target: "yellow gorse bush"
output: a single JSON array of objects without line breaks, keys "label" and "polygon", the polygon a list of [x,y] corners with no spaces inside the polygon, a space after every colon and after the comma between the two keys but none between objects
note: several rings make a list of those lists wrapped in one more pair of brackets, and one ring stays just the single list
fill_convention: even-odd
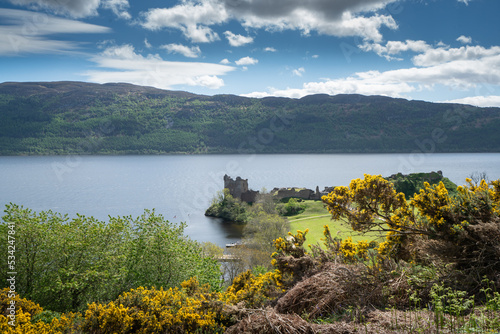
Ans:
[{"label": "yellow gorse bush", "polygon": [[95,303],[90,304],[85,312],[85,317],[84,328],[90,330],[101,333],[125,333],[131,329],[133,324],[133,318],[128,314],[130,310],[122,305],[117,305],[113,302],[109,303],[104,305]]},{"label": "yellow gorse bush", "polygon": [[[291,232],[288,232],[288,236],[285,238],[280,237],[280,238],[274,240],[274,246],[276,250],[271,256],[274,258],[283,254],[288,254],[294,257],[299,258],[305,254],[305,249],[302,247],[306,240],[306,236],[310,229],[306,229],[305,231],[297,230],[297,232],[294,236]],[[274,266],[276,262],[273,258],[272,263]]]},{"label": "yellow gorse bush", "polygon": [[279,270],[277,270],[256,276],[249,270],[242,273],[234,279],[232,285],[228,287],[227,291],[221,295],[221,299],[225,302],[231,304],[236,304],[243,302],[246,307],[251,307],[253,308],[261,306],[266,302],[273,299],[278,295],[284,291],[282,281],[282,276]]},{"label": "yellow gorse bush", "polygon": [[[479,277],[481,273],[488,274],[492,272],[492,265],[497,266],[499,256],[497,235],[500,222],[500,180],[489,182],[482,180],[473,184],[472,179],[466,179],[466,185],[457,187],[456,195],[450,195],[443,182],[431,186],[427,181],[422,189],[409,201],[406,200],[404,194],[396,192],[393,185],[379,175],[373,176],[365,174],[364,179],[352,180],[349,187],[337,187],[322,199],[334,219],[342,219],[358,232],[377,231],[385,234],[385,240],[378,245],[378,253],[382,258],[389,257],[397,260],[426,262],[431,255],[456,264],[458,268],[473,268]],[[357,247],[349,240],[340,241],[326,238],[327,246],[348,259],[354,259]],[[325,228],[325,237],[329,234],[329,230]],[[437,251],[444,248],[447,251]]]},{"label": "yellow gorse bush", "polygon": [[[219,322],[220,315],[213,306],[208,304],[208,300],[218,294],[213,292],[207,299],[205,287],[199,288],[196,279],[192,279],[183,283],[183,288],[171,288],[167,290],[147,289],[141,287],[122,294],[117,300],[106,304],[93,303],[88,305],[83,318],[77,313],[70,313],[64,314],[48,323],[41,321],[33,322],[33,317],[43,311],[41,307],[31,301],[15,296],[16,310],[15,326],[9,326],[5,311],[10,300],[7,295],[7,289],[2,290],[0,297],[0,304],[3,311],[0,315],[0,333],[24,334],[87,333],[101,334],[122,333],[195,333],[199,332],[208,333],[220,333],[225,327]],[[190,287],[192,291],[187,291],[186,287]]]},{"label": "yellow gorse bush", "polygon": [[419,211],[422,216],[426,218],[430,229],[438,233],[446,234],[452,239],[457,236],[472,223],[474,224],[490,222],[494,217],[499,215],[500,203],[500,180],[493,181],[489,184],[483,179],[477,184],[473,183],[471,179],[467,178],[466,181],[467,185],[457,187],[458,196],[454,197],[450,197],[442,181],[437,185],[431,186],[427,183],[424,184],[425,188],[415,195],[411,202]]},{"label": "yellow gorse bush", "polygon": [[6,334],[14,334],[37,333],[43,334],[58,333],[52,330],[53,326],[40,321],[34,324],[31,321],[32,317],[28,312],[24,312],[21,308],[17,310],[16,315],[15,326],[12,326],[7,322],[11,320],[4,315],[0,315],[0,332]]},{"label": "yellow gorse bush", "polygon": [[37,304],[31,301],[24,298],[21,298],[18,294],[14,294],[14,298],[9,298],[9,294],[10,288],[5,288],[0,291],[0,314],[7,315],[7,309],[9,306],[11,301],[14,301],[17,310],[22,309],[29,314],[35,315],[43,311],[43,308]]},{"label": "yellow gorse bush", "polygon": [[[364,179],[355,179],[351,181],[349,187],[335,187],[334,191],[322,197],[322,200],[325,204],[333,219],[344,219],[356,232],[366,232],[375,229],[386,232],[386,240],[378,248],[381,255],[387,255],[397,251],[397,245],[402,242],[406,231],[410,230],[416,232],[421,231],[421,226],[415,222],[412,210],[403,193],[397,193],[392,184],[379,175],[364,174]],[[341,247],[347,259],[353,259],[353,242],[346,239]],[[329,230],[325,228],[324,235],[329,234]],[[367,245],[359,244],[360,250]],[[367,254],[360,251],[361,258]]]},{"label": "yellow gorse bush", "polygon": [[319,253],[329,261],[339,260],[345,263],[354,263],[367,260],[369,255],[369,250],[376,248],[378,244],[375,241],[369,242],[365,240],[354,242],[350,236],[345,239],[333,238],[328,225],[324,225],[324,230],[323,232],[324,238],[321,238],[325,246],[326,250],[322,251],[316,246],[313,250],[313,252]]},{"label": "yellow gorse bush", "polygon": [[90,303],[83,315],[79,313],[68,313],[53,318],[49,324],[40,320],[33,322],[33,317],[43,312],[42,308],[37,304],[16,295],[14,299],[16,303],[16,326],[9,325],[6,311],[10,301],[7,288],[0,292],[0,333],[19,334],[31,333],[36,334],[77,333],[109,334],[118,333],[140,333],[144,334],[167,333],[222,333],[225,329],[226,319],[222,312],[224,303],[235,304],[243,302],[246,307],[260,307],[266,302],[275,298],[284,291],[280,272],[277,270],[256,276],[249,271],[240,274],[226,292],[219,292],[211,291],[209,285],[200,285],[195,277],[183,282],[180,288],[158,289],[153,288],[149,289],[141,287],[122,294],[114,301],[107,303]]},{"label": "yellow gorse bush", "polygon": [[[21,298],[16,294],[13,299],[8,296],[9,289],[7,288],[0,291],[0,333],[5,334],[25,334],[29,333],[38,334],[52,334],[69,332],[74,326],[75,320],[79,315],[74,313],[69,313],[61,315],[60,318],[54,318],[50,323],[46,323],[40,320],[34,322],[33,317],[43,312],[43,308],[37,304],[24,298]],[[7,308],[12,299],[15,303],[16,307],[15,327],[8,323],[12,320],[8,316]]]},{"label": "yellow gorse bush", "polygon": [[420,190],[419,194],[415,194],[415,195],[411,202],[428,221],[431,226],[437,230],[441,230],[445,228],[445,221],[449,221],[453,214],[452,209],[454,204],[447,190],[442,182],[437,185],[430,186],[429,182],[424,182],[424,187],[426,188]]},{"label": "yellow gorse bush", "polygon": [[217,315],[215,311],[208,307],[206,302],[207,298],[199,291],[190,296],[184,287],[190,287],[194,289],[193,285],[197,285],[197,281],[183,282],[183,288],[155,289],[146,289],[141,287],[122,294],[116,301],[103,305],[95,303],[90,305],[85,313],[85,320],[83,326],[84,331],[95,333],[126,333],[130,332],[137,333],[164,333],[168,332],[177,333],[193,333],[199,331],[210,333],[219,331],[223,326],[216,322]]},{"label": "yellow gorse bush", "polygon": [[493,207],[497,215],[500,215],[500,180],[495,180],[490,183],[492,187],[492,199],[494,203]]},{"label": "yellow gorse bush", "polygon": [[492,207],[492,209],[483,219],[490,219],[492,214],[500,215],[500,180],[492,181],[489,185],[484,179],[479,182],[479,184],[474,184],[470,178],[466,178],[467,186],[459,186],[457,189],[460,195],[463,209],[462,214],[466,214],[466,210],[469,210],[469,214],[476,215],[484,215],[484,209]]},{"label": "yellow gorse bush", "polygon": [[360,260],[365,260],[368,254],[368,250],[370,247],[369,243],[365,240],[356,242],[357,243],[353,242],[351,236],[341,241],[340,246],[340,254],[344,259],[345,262],[356,262]]}]

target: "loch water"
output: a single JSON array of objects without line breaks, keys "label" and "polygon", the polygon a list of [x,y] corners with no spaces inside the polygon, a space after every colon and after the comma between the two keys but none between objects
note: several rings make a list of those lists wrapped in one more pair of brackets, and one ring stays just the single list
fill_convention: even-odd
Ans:
[{"label": "loch water", "polygon": [[223,189],[223,175],[248,179],[249,187],[254,190],[271,189],[275,187],[304,187],[315,189],[318,185],[321,191],[325,186],[347,185],[351,179],[362,178],[364,173],[386,176],[400,172],[404,173],[440,171],[457,184],[465,184],[465,178],[476,172],[485,172],[490,180],[500,179],[500,153],[463,153],[457,154],[293,154],[271,155],[173,155],[81,156],[0,156],[0,205],[15,203],[36,211],[51,210],[72,216],[79,213],[107,221],[108,216],[139,216],[146,209],[154,209],[172,222],[178,223],[182,221],[187,223],[186,233],[193,239],[201,241],[210,241],[222,246],[240,238],[241,226],[223,223],[218,219],[205,217],[203,213],[219,190]]}]

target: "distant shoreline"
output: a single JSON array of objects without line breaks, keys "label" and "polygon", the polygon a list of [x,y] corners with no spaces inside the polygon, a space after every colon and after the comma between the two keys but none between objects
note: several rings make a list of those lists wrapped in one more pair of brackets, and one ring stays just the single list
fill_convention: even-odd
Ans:
[{"label": "distant shoreline", "polygon": [[154,153],[150,152],[146,153],[123,152],[103,153],[78,153],[74,152],[60,153],[51,153],[29,154],[24,153],[12,154],[4,154],[0,153],[0,157],[20,157],[43,156],[52,157],[61,156],[67,156],[71,155],[78,156],[178,156],[229,155],[239,156],[244,155],[336,155],[356,155],[360,154],[373,155],[388,154],[392,155],[401,154],[423,154],[427,155],[444,154],[500,154],[500,150],[498,151],[460,151],[438,152],[427,153],[415,151],[411,152],[403,151],[360,152],[343,152],[341,151],[323,152],[261,152],[249,153],[245,152],[241,153],[235,152],[230,153],[226,152],[207,152],[203,153],[195,152],[168,152]]}]

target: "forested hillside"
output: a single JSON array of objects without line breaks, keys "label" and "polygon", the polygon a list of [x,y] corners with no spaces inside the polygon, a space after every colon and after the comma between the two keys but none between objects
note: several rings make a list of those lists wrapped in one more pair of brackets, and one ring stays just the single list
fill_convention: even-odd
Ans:
[{"label": "forested hillside", "polygon": [[465,105],[432,103],[376,96],[346,95],[314,95],[299,99],[277,98],[248,98],[230,95],[201,96],[185,92],[168,91],[125,84],[96,84],[77,82],[54,82],[50,83],[0,83],[0,155],[36,154],[119,154],[194,153],[324,153],[347,152],[370,153],[393,152],[500,152],[500,108],[479,108]]}]

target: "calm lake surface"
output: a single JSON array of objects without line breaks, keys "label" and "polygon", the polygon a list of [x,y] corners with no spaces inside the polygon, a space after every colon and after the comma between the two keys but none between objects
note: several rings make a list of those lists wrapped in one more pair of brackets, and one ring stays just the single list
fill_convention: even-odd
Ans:
[{"label": "calm lake surface", "polygon": [[389,175],[396,173],[426,172],[442,170],[443,174],[457,184],[465,184],[465,178],[475,172],[486,172],[489,179],[500,179],[500,153],[482,154],[375,154],[273,155],[179,155],[157,156],[58,156],[0,157],[0,206],[10,202],[23,205],[36,211],[51,210],[73,216],[78,213],[106,220],[110,216],[140,215],[146,209],[155,209],[172,222],[187,222],[186,232],[192,239],[213,242],[222,246],[239,239],[241,231],[238,226],[223,224],[221,220],[205,217],[204,212],[213,198],[223,187],[223,175],[227,174],[235,179],[237,175],[248,179],[249,187],[256,190],[295,186],[314,189],[318,185],[321,191],[325,186],[347,185],[351,179],[363,177],[363,173]]}]

